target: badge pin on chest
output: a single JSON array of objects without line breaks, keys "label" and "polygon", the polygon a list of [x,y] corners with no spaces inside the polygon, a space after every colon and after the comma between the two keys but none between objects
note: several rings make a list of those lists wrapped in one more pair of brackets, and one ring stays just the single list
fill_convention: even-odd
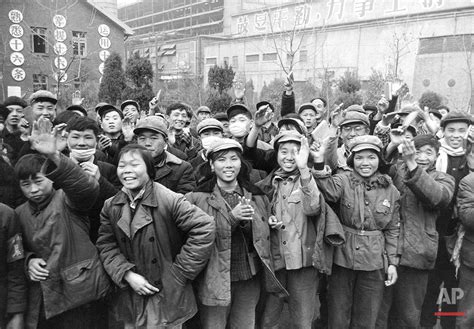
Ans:
[{"label": "badge pin on chest", "polygon": [[390,208],[390,202],[386,199],[385,199],[382,204],[387,207]]}]

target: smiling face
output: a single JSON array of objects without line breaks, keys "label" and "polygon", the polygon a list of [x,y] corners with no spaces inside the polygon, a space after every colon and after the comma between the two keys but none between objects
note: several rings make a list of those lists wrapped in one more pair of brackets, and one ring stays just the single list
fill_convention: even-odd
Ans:
[{"label": "smiling face", "polygon": [[293,142],[286,142],[279,145],[278,149],[277,160],[279,166],[286,172],[290,172],[294,171],[297,167],[295,160],[295,154],[300,148],[300,144]]},{"label": "smiling face", "polygon": [[42,102],[37,102],[32,105],[32,108],[33,120],[37,120],[41,117],[45,118],[51,121],[51,122],[55,119],[56,115],[56,105],[50,102],[46,101]]},{"label": "smiling face", "polygon": [[211,159],[210,163],[211,169],[215,172],[217,179],[223,182],[227,183],[231,183],[236,180],[241,168],[242,163],[237,151],[230,150],[224,152],[216,157],[213,161]]},{"label": "smiling face", "polygon": [[355,122],[356,123],[352,123],[342,126],[340,129],[341,133],[340,135],[343,142],[347,149],[349,146],[350,142],[354,137],[359,136],[367,135],[369,132],[369,128],[365,125],[364,124]]},{"label": "smiling face", "polygon": [[19,183],[20,183],[20,187],[23,193],[27,199],[32,201],[36,203],[39,203],[47,199],[51,194],[53,190],[53,182],[41,173],[37,173],[34,177],[31,176],[27,179],[21,179]]},{"label": "smiling face", "polygon": [[417,149],[416,150],[415,161],[421,168],[426,170],[435,164],[435,163],[437,159],[437,152],[435,148],[433,146],[429,145],[424,145]]},{"label": "smiling face", "polygon": [[161,134],[154,131],[148,130],[144,130],[138,134],[137,141],[138,144],[143,146],[147,148],[147,150],[151,152],[152,158],[162,154],[165,148],[166,144],[165,137]]},{"label": "smiling face", "polygon": [[139,153],[130,151],[123,154],[120,158],[117,168],[117,175],[120,181],[124,187],[134,192],[139,192],[145,185],[149,179],[145,162]]},{"label": "smiling face", "polygon": [[468,131],[469,125],[465,122],[449,122],[445,127],[443,131],[445,140],[448,145],[453,148],[458,148],[463,146],[463,141],[464,137]]},{"label": "smiling face", "polygon": [[170,128],[177,130],[181,130],[186,127],[186,123],[188,119],[187,113],[185,109],[176,109],[172,111],[171,111],[169,115],[169,124]]},{"label": "smiling face", "polygon": [[102,118],[101,122],[101,126],[104,132],[108,134],[115,134],[121,131],[122,127],[122,120],[118,112],[114,111],[113,111],[106,113]]},{"label": "smiling face", "polygon": [[364,178],[368,178],[377,172],[379,165],[379,158],[375,151],[371,150],[363,150],[354,154],[354,169],[360,176]]}]

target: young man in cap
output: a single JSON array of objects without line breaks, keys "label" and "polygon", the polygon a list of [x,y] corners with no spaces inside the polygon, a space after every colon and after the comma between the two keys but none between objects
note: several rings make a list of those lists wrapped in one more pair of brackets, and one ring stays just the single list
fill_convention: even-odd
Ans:
[{"label": "young man in cap", "polygon": [[138,121],[133,133],[137,136],[137,143],[145,147],[152,154],[155,171],[155,176],[150,178],[175,192],[184,194],[193,191],[196,185],[193,173],[193,169],[189,163],[173,155],[165,150],[168,139],[168,130],[162,120],[155,116],[149,116]]},{"label": "young man in cap", "polygon": [[277,126],[272,121],[274,114],[274,106],[270,102],[266,101],[262,101],[257,103],[256,107],[257,111],[261,111],[266,110],[268,117],[268,121],[261,125],[258,134],[258,139],[266,143],[270,143],[274,137],[278,134],[279,131]]},{"label": "young man in cap", "polygon": [[178,149],[183,152],[187,155],[189,160],[193,159],[197,155],[197,151],[199,147],[199,141],[194,137],[192,135],[186,127],[188,120],[192,115],[188,106],[184,104],[179,103],[175,103],[168,107],[166,113],[168,117],[169,127],[169,139],[170,145]]},{"label": "young man in cap", "polygon": [[87,117],[87,111],[83,106],[79,105],[72,105],[68,107],[67,106],[66,111],[70,111],[82,117]]},{"label": "young man in cap", "polygon": [[[229,107],[227,111],[227,116],[229,120],[229,131],[232,136],[232,139],[236,140],[242,145],[246,138],[249,133],[254,126],[254,122],[250,110],[243,104],[234,104]],[[257,140],[257,148],[265,150],[271,149],[270,145],[260,140]]]},{"label": "young man in cap", "polygon": [[27,141],[27,132],[29,124],[25,117],[24,110],[27,106],[27,103],[21,98],[14,96],[9,96],[3,105],[6,109],[3,114],[0,113],[4,120],[4,128],[0,132],[0,138],[13,149],[9,157],[12,163],[16,162],[20,150]]},{"label": "young man in cap", "polygon": [[190,163],[194,169],[195,175],[197,174],[198,167],[203,163],[207,162],[206,152],[213,143],[218,139],[223,138],[223,126],[221,122],[213,118],[208,118],[203,120],[196,126],[196,130],[199,136],[202,147],[198,154],[195,158],[190,161]]},{"label": "young man in cap", "polygon": [[397,146],[401,145],[401,161],[394,163],[389,172],[394,184],[401,193],[400,202],[400,224],[401,234],[399,242],[400,261],[398,269],[398,282],[393,286],[387,287],[384,292],[384,300],[377,319],[377,328],[386,328],[388,324],[390,328],[415,328],[419,326],[422,307],[427,287],[429,272],[434,269],[438,246],[438,234],[436,230],[436,222],[442,210],[450,204],[454,193],[454,180],[451,176],[436,170],[435,166],[439,148],[439,142],[434,136],[425,134],[417,136],[410,140],[402,136],[394,136],[390,142]]},{"label": "young man in cap", "polygon": [[[328,139],[327,144],[326,156],[325,156],[328,166],[334,171],[351,171],[352,169],[348,166],[346,161],[349,155],[349,148],[351,142],[355,137],[367,135],[369,134],[369,119],[361,105],[351,105],[343,112],[339,122],[332,122],[332,125],[338,127],[338,136],[332,137]],[[338,146],[338,141],[340,137],[342,144],[339,148]]]},{"label": "young man in cap", "polygon": [[197,116],[198,121],[200,122],[206,119],[211,118],[211,110],[206,106],[200,106],[197,110],[196,114]]},{"label": "young man in cap", "polygon": [[[468,133],[469,127],[472,122],[471,115],[463,111],[452,111],[445,116],[441,121],[440,125],[444,136],[440,141],[439,155],[436,162],[436,170],[446,173],[454,177],[455,181],[455,189],[453,201],[446,207],[442,211],[437,222],[437,231],[441,237],[438,244],[438,252],[435,269],[431,271],[428,283],[428,287],[424,302],[420,324],[425,327],[435,326],[436,318],[434,314],[440,306],[443,312],[455,312],[457,308],[457,304],[450,304],[443,302],[441,306],[437,304],[441,283],[446,291],[451,291],[458,286],[457,280],[455,276],[455,267],[450,261],[450,255],[447,248],[450,241],[455,239],[455,232],[459,220],[454,209],[457,192],[460,180],[469,174],[469,168],[467,164],[465,145],[465,139]],[[448,317],[441,317],[441,323],[443,328],[454,328],[456,319]]]},{"label": "young man in cap", "polygon": [[132,124],[136,124],[137,121],[139,117],[140,112],[140,108],[139,103],[133,100],[127,100],[123,102],[122,103],[120,107],[122,112],[124,116],[124,118],[128,118]]},{"label": "young man in cap", "polygon": [[37,120],[41,117],[45,118],[52,122],[53,122],[56,116],[56,111],[57,97],[52,93],[48,91],[44,90],[39,90],[31,95],[30,99],[30,103],[32,110],[33,118],[32,116],[33,122]]},{"label": "young man in cap", "polygon": [[122,133],[122,128],[123,114],[121,110],[109,104],[106,104],[98,108],[97,113],[101,120],[101,126],[103,133],[99,139],[99,149],[105,153],[107,157],[107,162],[117,166],[118,160],[118,155],[121,149],[127,144]]}]

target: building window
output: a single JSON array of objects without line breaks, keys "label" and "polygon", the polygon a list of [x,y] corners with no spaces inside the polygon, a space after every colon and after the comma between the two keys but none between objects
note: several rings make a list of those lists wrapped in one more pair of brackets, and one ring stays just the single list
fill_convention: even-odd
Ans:
[{"label": "building window", "polygon": [[267,54],[263,54],[262,59],[264,61],[273,61],[277,60],[277,53],[265,53]]},{"label": "building window", "polygon": [[443,36],[437,37],[423,38],[419,40],[419,47],[418,54],[433,54],[438,53],[461,52],[467,52],[471,51],[474,47],[474,35],[465,34],[467,35]]},{"label": "building window", "polygon": [[259,60],[259,54],[256,54],[252,55],[246,55],[246,62],[258,62]]},{"label": "building window", "polygon": [[300,50],[300,56],[299,58],[300,62],[307,62],[308,57],[307,50]]},{"label": "building window", "polygon": [[233,56],[232,59],[232,67],[236,69],[238,68],[238,56]]},{"label": "building window", "polygon": [[33,90],[34,92],[40,90],[48,90],[47,79],[47,75],[41,74],[33,74]]},{"label": "building window", "polygon": [[83,57],[87,56],[87,47],[86,32],[73,31],[72,33],[73,37],[73,55],[77,55]]},{"label": "building window", "polygon": [[31,48],[34,53],[47,53],[46,31],[47,31],[46,28],[36,27],[32,27],[31,29],[32,33],[31,38]]},{"label": "building window", "polygon": [[206,65],[217,65],[217,58],[215,57],[211,57],[213,58],[206,58]]}]

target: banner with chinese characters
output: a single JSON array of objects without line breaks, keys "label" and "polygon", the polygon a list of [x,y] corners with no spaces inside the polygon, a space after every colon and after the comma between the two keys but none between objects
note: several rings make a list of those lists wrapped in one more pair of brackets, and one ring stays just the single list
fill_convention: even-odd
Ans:
[{"label": "banner with chinese characters", "polygon": [[474,0],[359,0],[321,0],[323,1],[304,2],[257,10],[232,17],[232,36],[247,36],[309,28],[320,28],[325,26],[361,22],[367,20],[382,19],[416,14],[420,14],[459,8],[470,7],[474,8]]}]

